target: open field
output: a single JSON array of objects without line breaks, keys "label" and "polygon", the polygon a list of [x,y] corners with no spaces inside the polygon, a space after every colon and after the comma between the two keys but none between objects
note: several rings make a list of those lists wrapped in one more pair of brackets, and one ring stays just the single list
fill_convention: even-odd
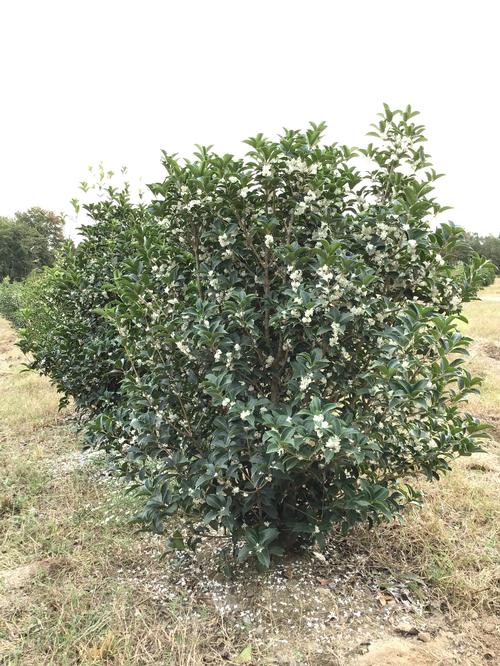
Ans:
[{"label": "open field", "polygon": [[[246,567],[227,579],[220,571],[214,545],[206,543],[196,558],[182,553],[162,558],[162,542],[158,537],[136,534],[128,521],[136,503],[119,482],[106,475],[99,456],[79,454],[79,438],[69,410],[59,413],[57,395],[44,378],[20,372],[23,359],[16,347],[13,330],[0,319],[0,627],[0,664],[21,666],[95,664],[134,665],[275,664],[419,666],[498,663],[500,659],[499,592],[500,445],[490,442],[488,452],[459,460],[452,473],[439,484],[418,483],[426,498],[424,509],[411,511],[403,524],[389,524],[373,531],[358,529],[346,539],[333,535],[325,555],[310,552],[288,561],[259,576]],[[484,300],[466,305],[469,324],[462,327],[475,341],[469,362],[471,369],[486,378],[482,396],[470,402],[471,411],[495,425],[494,436],[500,441],[500,284],[500,280],[483,292]]]}]

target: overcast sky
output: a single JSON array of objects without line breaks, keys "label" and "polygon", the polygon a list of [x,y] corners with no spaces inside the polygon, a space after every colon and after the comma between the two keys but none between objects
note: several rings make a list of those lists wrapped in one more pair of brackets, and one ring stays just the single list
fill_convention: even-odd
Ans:
[{"label": "overcast sky", "polygon": [[499,80],[500,52],[498,3],[493,0],[457,1],[347,0],[60,0],[0,0],[0,216],[35,205],[71,213],[70,199],[78,193],[78,183],[87,176],[87,166],[102,161],[109,169],[127,165],[132,177],[149,182],[161,177],[160,148],[186,155],[195,143],[214,144],[217,150],[242,154],[241,140],[260,131],[273,136],[284,126],[301,129],[309,120],[329,122],[328,139],[359,146],[384,101],[395,107],[409,103],[421,111],[421,120],[427,127],[428,147],[438,171],[447,173],[439,183],[439,200],[454,207],[445,217],[479,233],[500,233],[499,194]]}]

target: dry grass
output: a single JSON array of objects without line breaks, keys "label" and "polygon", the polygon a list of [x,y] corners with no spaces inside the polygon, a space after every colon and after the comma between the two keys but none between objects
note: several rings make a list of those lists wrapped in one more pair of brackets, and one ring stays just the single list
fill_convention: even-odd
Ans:
[{"label": "dry grass", "polygon": [[[23,356],[14,348],[14,332],[0,319],[0,663],[15,666],[112,664],[116,665],[287,664],[376,664],[352,654],[370,636],[385,666],[393,664],[482,664],[486,658],[494,662],[498,645],[499,577],[499,446],[492,444],[488,452],[458,461],[453,472],[437,484],[418,483],[427,498],[424,509],[410,512],[402,525],[390,524],[373,531],[359,529],[347,539],[333,540],[325,562],[308,555],[282,566],[282,584],[275,586],[276,572],[260,578],[245,572],[228,587],[218,575],[211,550],[201,554],[195,564],[172,558],[159,560],[161,545],[149,536],[134,534],[127,520],[135,501],[119,484],[102,478],[99,460],[89,461],[78,455],[78,435],[67,413],[57,413],[58,396],[45,379],[20,371]],[[471,403],[471,410],[494,421],[500,414],[500,358],[495,357],[500,345],[500,304],[485,300],[467,305],[468,333],[479,338],[468,364],[486,378],[482,398]],[[213,586],[220,585],[242,611],[265,619],[264,625],[243,628],[219,610],[211,595],[190,594],[183,571],[191,571],[193,589],[205,575]],[[430,632],[432,641],[425,645],[407,637],[397,662],[386,655],[395,651],[393,626],[402,618]],[[320,612],[337,613],[346,601],[356,608],[347,608],[346,619],[320,625],[321,633],[315,633],[309,619]],[[396,603],[377,610],[383,589],[403,594]],[[500,294],[499,282],[485,292],[489,298]],[[299,619],[290,625],[294,610]]]},{"label": "dry grass", "polygon": [[474,339],[468,364],[471,371],[483,378],[483,385],[480,397],[471,397],[469,407],[477,415],[494,426],[493,436],[500,442],[500,277],[494,283],[481,292],[481,299],[467,304],[464,309],[464,313],[470,322],[461,326],[463,331]]},{"label": "dry grass", "polygon": [[483,290],[480,295],[480,299],[466,304],[464,308],[464,314],[470,322],[463,326],[462,330],[473,337],[477,340],[479,339],[499,344],[500,330],[500,278],[497,278],[494,283]]}]

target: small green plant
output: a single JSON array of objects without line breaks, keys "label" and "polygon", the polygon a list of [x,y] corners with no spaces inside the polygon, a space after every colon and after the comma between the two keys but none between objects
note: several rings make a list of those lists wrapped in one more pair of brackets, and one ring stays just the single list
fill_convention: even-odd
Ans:
[{"label": "small green plant", "polygon": [[[456,330],[462,302],[474,298],[489,264],[474,254],[457,278],[450,263],[463,232],[454,226],[431,227],[432,216],[444,210],[432,196],[436,174],[423,148],[424,134],[410,107],[394,112],[386,106],[371,134],[375,140],[362,150],[322,143],[324,124],[312,124],[306,132],[287,131],[275,142],[260,135],[246,142],[250,149],[244,160],[199,147],[194,160],[182,162],[164,153],[165,180],[150,186],[154,199],[150,205],[132,205],[127,193],[109,189],[109,197],[87,208],[96,223],[85,230],[83,242],[50,270],[49,285],[31,314],[32,328],[26,331],[22,346],[36,355],[33,367],[46,371],[66,395],[73,395],[87,420],[88,444],[108,450],[124,474],[138,479],[147,500],[140,519],[160,532],[176,512],[185,516],[185,527],[171,536],[172,547],[194,546],[202,533],[215,530],[230,537],[237,559],[255,558],[261,567],[268,566],[272,557],[304,543],[322,543],[334,523],[346,533],[356,522],[388,520],[419,496],[404,479],[421,474],[436,480],[454,457],[477,451],[485,428],[461,408],[468,393],[477,392],[480,381],[461,366],[469,339]],[[360,156],[370,165],[361,171]]]}]

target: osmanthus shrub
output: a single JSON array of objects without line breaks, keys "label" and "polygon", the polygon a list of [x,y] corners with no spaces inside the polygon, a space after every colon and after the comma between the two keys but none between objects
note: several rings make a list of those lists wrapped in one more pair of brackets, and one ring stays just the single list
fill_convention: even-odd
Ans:
[{"label": "osmanthus shrub", "polygon": [[54,266],[45,268],[24,298],[23,321],[20,344],[21,348],[32,355],[31,368],[48,375],[62,396],[61,404],[66,404],[72,397],[78,410],[88,424],[89,417],[97,417],[121,400],[120,386],[126,361],[116,336],[115,328],[99,314],[99,309],[106,306],[111,296],[107,288],[128,255],[133,251],[132,242],[136,228],[142,225],[148,214],[145,207],[131,203],[127,187],[119,192],[111,188],[99,188],[99,201],[85,207],[92,222],[81,228],[82,240],[76,248],[71,243],[62,248]]},{"label": "osmanthus shrub", "polygon": [[[153,460],[145,487],[150,496],[142,518],[161,529],[165,518],[180,510],[193,528],[175,534],[172,544],[182,547],[204,528],[224,529],[231,536],[240,560],[253,555],[262,565],[299,541],[322,541],[334,522],[346,530],[359,521],[388,519],[417,496],[405,480],[419,472],[436,479],[453,457],[477,450],[485,429],[470,415],[460,410],[462,400],[480,383],[461,366],[468,340],[456,328],[462,301],[473,297],[484,265],[477,258],[465,269],[461,284],[454,280],[449,265],[462,233],[447,224],[432,231],[431,218],[442,209],[431,196],[436,175],[423,148],[423,127],[414,123],[411,109],[393,112],[386,108],[373,133],[377,141],[360,151],[320,143],[324,125],[313,125],[304,133],[288,131],[276,142],[258,136],[247,141],[250,151],[242,161],[201,148],[193,161],[180,162],[165,153],[166,178],[152,187],[154,216],[161,231],[140,247],[134,260],[124,265],[114,284],[115,300],[107,311],[129,353],[123,398],[128,410],[120,440],[128,459]],[[362,173],[356,165],[361,153],[370,166]]]},{"label": "osmanthus shrub", "polygon": [[[85,298],[74,310],[84,335],[72,330],[69,313],[59,336],[68,361],[60,385],[71,375],[71,353],[100,391],[109,386],[114,398],[109,407],[89,394],[84,401],[95,405],[88,438],[122,461],[123,474],[139,474],[147,500],[141,519],[162,531],[172,515],[180,512],[183,526],[171,535],[171,545],[182,548],[194,544],[205,529],[229,535],[239,560],[252,557],[266,567],[272,556],[305,542],[322,543],[334,523],[346,531],[358,522],[389,519],[419,497],[407,481],[418,474],[437,479],[455,457],[477,451],[485,427],[463,409],[463,401],[480,383],[461,365],[469,342],[457,329],[462,301],[473,298],[488,266],[475,255],[457,278],[451,265],[463,233],[452,225],[432,226],[433,217],[444,209],[432,197],[436,174],[423,148],[424,136],[412,110],[391,111],[387,106],[373,130],[374,142],[359,150],[322,142],[324,125],[311,125],[307,132],[287,131],[275,142],[260,135],[246,142],[251,149],[243,160],[200,148],[191,162],[164,154],[165,180],[150,187],[155,201],[137,211],[117,195],[95,212],[97,232],[87,231],[84,250],[76,249],[76,268],[59,265],[62,276],[70,281],[74,299]],[[115,237],[107,206],[122,220]],[[60,375],[56,350],[47,372]],[[60,302],[53,304],[52,316],[60,319]],[[87,388],[71,384],[76,396]]]}]

